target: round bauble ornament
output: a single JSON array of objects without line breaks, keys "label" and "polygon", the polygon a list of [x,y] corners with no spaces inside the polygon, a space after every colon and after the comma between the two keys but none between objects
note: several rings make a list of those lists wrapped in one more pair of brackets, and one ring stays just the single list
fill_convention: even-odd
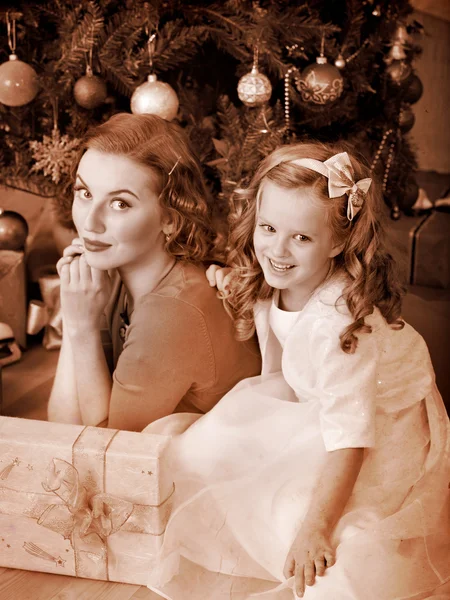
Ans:
[{"label": "round bauble ornament", "polygon": [[237,89],[239,99],[247,106],[253,107],[262,105],[270,99],[272,92],[272,86],[270,81],[267,76],[260,72],[255,64],[251,71],[240,78]]},{"label": "round bauble ornament", "polygon": [[342,54],[339,54],[337,58],[335,59],[334,64],[338,69],[343,69],[346,65],[346,61],[343,57]]},{"label": "round bauble ornament", "polygon": [[400,208],[397,204],[394,204],[391,208],[390,215],[392,220],[399,220],[401,215]]},{"label": "round bauble ornament", "polygon": [[406,58],[406,54],[404,49],[404,45],[402,42],[398,41],[394,41],[389,52],[389,59],[392,60],[403,60]]},{"label": "round bauble ornament", "polygon": [[14,107],[26,105],[36,97],[39,87],[39,79],[34,69],[26,63],[18,59],[17,55],[11,54],[8,61],[0,65],[0,102],[7,106]]},{"label": "round bauble ornament", "polygon": [[387,66],[386,71],[389,75],[391,79],[394,83],[399,84],[403,83],[409,77],[411,73],[411,67],[406,61],[402,60],[394,60]]},{"label": "round bauble ornament", "polygon": [[418,76],[414,74],[411,78],[405,91],[403,96],[403,100],[409,104],[413,104],[418,101],[421,97],[423,92],[423,85],[421,81]]},{"label": "round bauble ornament", "polygon": [[415,116],[413,112],[410,107],[405,107],[400,110],[399,119],[399,127],[402,132],[405,133],[411,130],[414,125],[415,121]]},{"label": "round bauble ornament", "polygon": [[0,250],[20,250],[24,248],[25,243],[28,233],[28,226],[26,220],[18,212],[0,209]]},{"label": "round bauble ornament", "polygon": [[73,92],[75,100],[78,105],[86,109],[93,109],[103,104],[107,96],[107,87],[105,81],[99,77],[94,75],[91,68],[88,67],[84,76],[76,81]]},{"label": "round bauble ornament", "polygon": [[298,89],[304,102],[312,103],[320,105],[324,105],[332,103],[342,94],[343,88],[343,78],[338,69],[333,65],[327,63],[327,59],[323,56],[319,56],[316,60],[316,64],[308,65],[302,72],[296,83]]},{"label": "round bauble ornament", "polygon": [[178,113],[179,102],[177,94],[169,84],[157,80],[156,74],[150,74],[147,81],[136,88],[131,98],[131,111],[135,114],[152,114],[157,115],[166,120],[171,121]]}]

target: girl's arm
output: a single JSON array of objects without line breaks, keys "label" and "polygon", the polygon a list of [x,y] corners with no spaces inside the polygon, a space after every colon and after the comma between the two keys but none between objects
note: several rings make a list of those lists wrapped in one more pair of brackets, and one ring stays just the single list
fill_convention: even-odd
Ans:
[{"label": "girl's arm", "polygon": [[287,578],[295,574],[295,589],[298,596],[303,597],[305,585],[313,585],[316,575],[320,576],[324,574],[325,567],[334,564],[335,558],[329,539],[333,528],[340,517],[351,494],[362,464],[364,448],[345,448],[326,453],[327,457],[312,496],[311,503],[303,523],[292,545],[285,563],[284,574]]}]

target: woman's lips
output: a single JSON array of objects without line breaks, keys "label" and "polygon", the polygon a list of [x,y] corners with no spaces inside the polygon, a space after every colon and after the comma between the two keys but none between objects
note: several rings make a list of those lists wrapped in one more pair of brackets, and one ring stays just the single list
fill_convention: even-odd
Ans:
[{"label": "woman's lips", "polygon": [[98,252],[106,250],[111,247],[111,244],[106,244],[98,241],[92,240],[86,239],[88,238],[83,238],[84,246],[87,251],[94,252]]}]

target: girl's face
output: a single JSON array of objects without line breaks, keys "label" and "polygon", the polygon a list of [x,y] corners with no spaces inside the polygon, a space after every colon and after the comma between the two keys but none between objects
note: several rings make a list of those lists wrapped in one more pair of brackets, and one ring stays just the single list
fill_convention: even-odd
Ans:
[{"label": "girl's face", "polygon": [[253,240],[257,259],[261,266],[266,282],[272,287],[280,290],[280,307],[290,311],[301,310],[311,294],[327,275],[330,267],[331,259],[341,251],[341,247],[336,247],[332,239],[331,231],[326,223],[326,212],[313,197],[315,193],[308,188],[291,190],[283,188],[266,179],[264,183],[257,216]]},{"label": "girl's face", "polygon": [[84,246],[86,259],[90,266],[102,270],[138,266],[167,259],[167,254],[164,249],[164,239],[162,213],[155,190],[157,182],[156,177],[149,169],[123,156],[105,153],[89,148],[81,158],[77,173],[72,210],[73,221]]}]

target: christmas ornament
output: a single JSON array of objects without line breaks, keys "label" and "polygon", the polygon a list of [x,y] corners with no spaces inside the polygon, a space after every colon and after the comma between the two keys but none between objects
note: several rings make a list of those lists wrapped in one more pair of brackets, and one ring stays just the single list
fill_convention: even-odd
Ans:
[{"label": "christmas ornament", "polygon": [[403,82],[409,77],[412,71],[411,67],[408,63],[403,60],[394,60],[387,66],[386,71],[389,75],[392,81],[397,84],[401,84]]},{"label": "christmas ornament", "polygon": [[147,81],[136,88],[131,98],[131,111],[135,114],[155,114],[169,121],[173,119],[178,113],[179,101],[176,93],[170,85],[164,82],[157,80],[156,74],[150,74]]},{"label": "christmas ornament", "polygon": [[74,97],[78,105],[87,109],[93,109],[103,104],[107,96],[107,86],[103,79],[93,74],[92,68],[88,65],[86,70],[86,74],[76,81],[73,92],[74,93]]},{"label": "christmas ornament", "polygon": [[397,41],[395,41],[392,45],[388,55],[389,59],[389,61],[396,60],[401,60],[405,59],[407,55],[406,54],[404,50],[404,46],[401,42]]},{"label": "christmas ornament", "polygon": [[411,108],[409,107],[402,107],[399,114],[399,127],[402,132],[405,133],[411,130],[415,122],[415,116]]},{"label": "christmas ornament", "polygon": [[334,62],[334,65],[339,69],[343,69],[346,65],[346,61],[340,53]]},{"label": "christmas ornament", "polygon": [[42,141],[31,141],[30,145],[35,163],[30,171],[42,171],[45,177],[50,177],[55,184],[59,183],[63,177],[69,175],[70,171],[78,152],[81,140],[77,138],[71,138],[67,135],[62,135],[57,127],[54,127],[51,136],[44,135]]},{"label": "christmas ornament", "polygon": [[376,6],[372,12],[372,15],[376,17],[380,17],[381,15],[381,9],[379,5],[376,5]]},{"label": "christmas ornament", "polygon": [[149,34],[148,28],[146,31],[148,39],[147,45],[148,49],[150,72],[146,82],[137,87],[132,96],[130,101],[132,114],[152,114],[157,115],[166,120],[171,121],[178,113],[179,102],[177,94],[169,84],[157,80],[157,76],[153,72],[153,57],[155,50],[155,45],[156,33]]},{"label": "christmas ornament", "polygon": [[414,104],[421,98],[423,91],[423,85],[421,81],[417,75],[413,74],[411,78],[405,91],[402,100],[410,104]]},{"label": "christmas ornament", "polygon": [[27,221],[17,212],[0,208],[0,250],[20,250],[24,248],[26,239],[28,234],[28,228]]},{"label": "christmas ornament", "polygon": [[272,92],[272,86],[270,81],[267,76],[259,72],[258,67],[258,50],[255,46],[254,53],[254,60],[251,72],[248,73],[240,78],[237,89],[239,99],[247,106],[252,107],[262,105],[270,99]]},{"label": "christmas ornament", "polygon": [[16,37],[15,18],[11,22],[7,12],[7,20],[8,42],[11,52],[8,61],[0,65],[0,102],[7,106],[14,107],[26,105],[32,101],[38,93],[39,85],[38,77],[35,71],[31,66],[24,62],[19,60],[16,54]]},{"label": "christmas ornament", "polygon": [[304,102],[324,105],[332,103],[342,94],[343,88],[343,78],[339,71],[334,65],[328,64],[326,57],[322,54],[316,58],[316,64],[308,65],[302,72],[296,82],[299,91]]}]

